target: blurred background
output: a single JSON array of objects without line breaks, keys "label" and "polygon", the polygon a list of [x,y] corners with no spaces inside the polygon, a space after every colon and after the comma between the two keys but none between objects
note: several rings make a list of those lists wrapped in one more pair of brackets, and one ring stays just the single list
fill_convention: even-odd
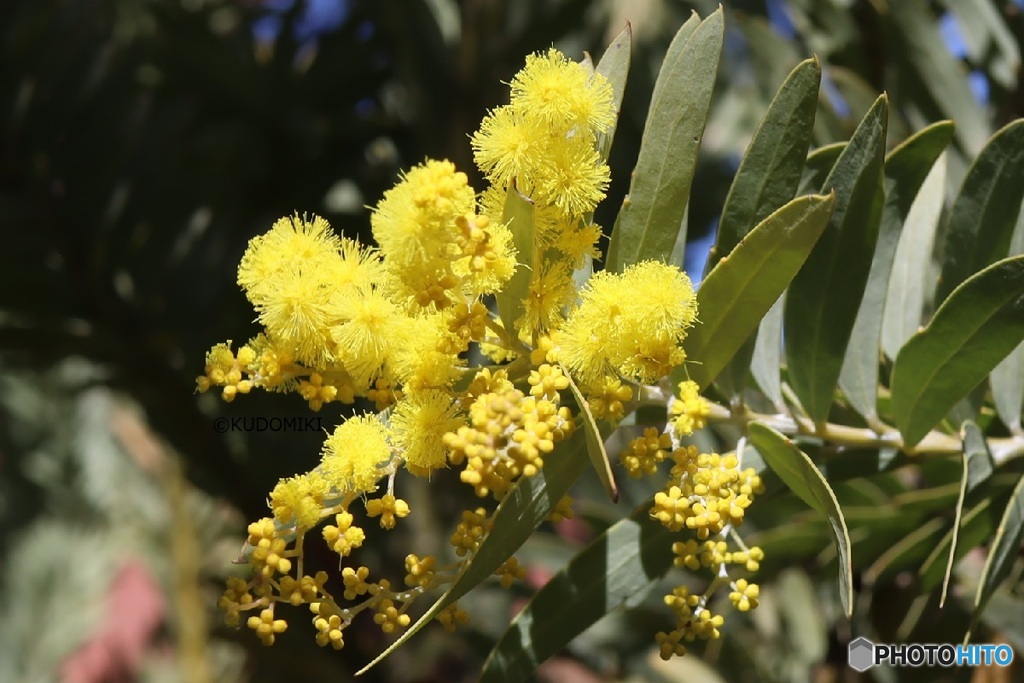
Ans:
[{"label": "blurred background", "polygon": [[[369,210],[403,170],[429,157],[452,159],[480,190],[467,139],[488,109],[507,101],[506,85],[528,53],[554,45],[573,58],[599,55],[628,20],[633,29],[633,63],[611,161],[614,182],[596,220],[609,227],[627,188],[655,76],[668,43],[693,9],[705,16],[719,5],[711,0],[6,0],[0,4],[0,620],[0,682],[346,680],[388,643],[373,624],[355,623],[341,652],[319,650],[302,611],[286,614],[292,625],[272,649],[222,626],[215,603],[250,521],[266,514],[266,495],[280,477],[306,470],[317,461],[323,432],[217,432],[215,417],[305,417],[308,408],[297,396],[253,394],[230,405],[193,390],[207,349],[216,342],[253,336],[253,312],[235,284],[235,268],[248,240],[293,211],[321,214],[346,235],[369,240]],[[737,0],[726,3],[728,34],[689,213],[688,271],[698,277],[731,176],[773,93],[797,62],[816,53],[825,67],[815,144],[846,140],[880,91],[891,97],[890,144],[931,121],[953,117],[959,126],[948,160],[951,192],[991,132],[1024,113],[1021,55],[1024,0]],[[802,612],[740,629],[715,665],[722,680],[846,680],[845,643],[800,567],[776,569],[786,591],[803,593]],[[696,657],[668,666],[656,661],[653,634],[671,623],[656,594],[635,613],[610,615],[540,673],[546,680],[715,680]],[[475,621],[458,636],[428,628],[364,680],[470,681],[527,590],[484,589],[465,605]],[[582,481],[578,522],[539,533],[523,552],[535,586],[565,562],[593,532],[642,502],[651,491],[631,484],[617,509],[605,503],[594,482]],[[467,501],[459,487],[440,483],[407,491],[412,506],[432,510],[404,531],[374,538],[363,548],[360,563],[399,570],[414,538],[421,554],[444,546],[449,521]],[[335,405],[319,413],[325,430],[343,419]]]}]

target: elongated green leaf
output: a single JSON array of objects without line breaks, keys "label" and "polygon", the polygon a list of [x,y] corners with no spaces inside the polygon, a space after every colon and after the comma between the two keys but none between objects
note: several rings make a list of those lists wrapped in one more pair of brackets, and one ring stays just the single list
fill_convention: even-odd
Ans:
[{"label": "elongated green leaf", "polygon": [[[774,98],[755,132],[733,181],[720,218],[715,245],[710,251],[705,267],[705,276],[718,263],[720,256],[727,255],[746,234],[771,213],[793,198],[801,176],[813,127],[821,68],[816,58],[801,63],[790,73]],[[718,378],[719,387],[732,397],[740,394],[745,387],[755,345],[755,337],[750,335]]]},{"label": "elongated green leaf", "polygon": [[838,555],[840,596],[845,611],[848,616],[852,613],[853,601],[852,567],[849,535],[845,519],[832,490],[813,461],[789,439],[769,426],[754,421],[749,424],[748,431],[751,442],[769,466],[790,489],[807,504],[827,518],[830,530]]},{"label": "elongated green leaf", "polygon": [[[607,267],[614,272],[620,272],[627,266],[645,259],[667,261],[679,234],[696,166],[700,144],[709,111],[712,92],[716,78],[724,35],[723,13],[721,7],[695,27],[677,52],[670,49],[656,85],[629,193],[621,208],[613,231],[609,248]],[[690,21],[680,31],[687,31]]]},{"label": "elongated green leaf", "polygon": [[[1013,433],[1021,432],[1021,419],[1024,408],[1024,344],[1020,344],[1006,359],[1001,362],[991,374],[990,379],[994,404],[1001,420]],[[1010,248],[1010,255],[1024,254],[1024,211],[1018,217],[1017,224]]]},{"label": "elongated green leaf", "polygon": [[888,286],[883,317],[882,334],[882,347],[888,358],[895,358],[900,348],[918,329],[922,323],[925,303],[925,276],[930,263],[935,235],[943,206],[945,195],[947,156],[943,153],[933,166],[916,197],[907,216],[904,229],[901,233]]},{"label": "elongated green leaf", "polygon": [[942,518],[935,517],[925,522],[892,545],[876,559],[866,571],[864,579],[869,583],[873,583],[882,578],[889,576],[925,560],[928,556],[930,550],[934,547],[936,539],[941,536],[946,523]]},{"label": "elongated green leaf", "polygon": [[601,482],[612,501],[617,503],[618,497],[618,491],[611,465],[604,444],[605,436],[601,432],[590,409],[587,401],[571,376],[567,368],[561,366],[562,372],[569,381],[569,387],[579,407],[579,413],[578,418],[583,422],[588,456]]},{"label": "elongated green leaf", "polygon": [[[958,533],[954,563],[958,561],[972,549],[981,545],[990,539],[997,529],[1001,515],[1012,491],[1017,482],[1019,475],[1011,473],[996,473],[987,479],[979,489],[968,492],[968,501],[962,516]],[[953,539],[953,529],[949,528],[941,538],[933,542],[933,549],[919,569],[919,577],[922,590],[929,591],[942,583]]]},{"label": "elongated green leaf", "polygon": [[780,371],[782,354],[782,321],[785,302],[785,292],[772,306],[759,325],[751,365],[751,374],[763,393],[770,399],[775,406],[783,406]]},{"label": "elongated green leaf", "polygon": [[831,406],[844,357],[866,284],[875,247],[884,198],[882,171],[888,105],[883,94],[863,119],[823,185],[836,192],[836,208],[825,232],[790,286],[784,313],[785,347],[790,384],[810,417],[817,422],[825,420]]},{"label": "elongated green leaf", "polygon": [[950,580],[957,556],[957,545],[961,520],[967,496],[989,477],[994,470],[994,463],[983,434],[974,422],[968,421],[961,426],[961,438],[963,442],[962,465],[963,464],[959,498],[957,502],[949,552],[949,556],[943,581],[940,602],[940,606],[944,605]]},{"label": "elongated green leaf", "polygon": [[913,446],[946,415],[949,410],[983,380],[994,367],[1024,340],[1024,255],[1001,260],[974,275],[958,287],[940,307],[926,329],[915,335],[898,354],[892,373],[892,410],[906,446]]},{"label": "elongated green leaf", "polygon": [[553,453],[546,457],[543,469],[533,477],[520,479],[499,506],[493,518],[493,526],[473,558],[455,581],[438,600],[387,649],[359,671],[358,675],[366,672],[394,651],[433,619],[446,607],[460,598],[485,580],[525,542],[584,471],[588,464],[584,435],[577,431],[570,440],[559,445]]},{"label": "elongated green leaf", "polygon": [[1024,541],[1024,477],[1021,477],[1014,489],[1007,504],[995,535],[990,545],[988,555],[975,596],[971,630],[994,592],[1008,575]]},{"label": "elongated green leaf", "polygon": [[649,506],[645,506],[606,530],[543,587],[518,614],[489,655],[480,678],[481,683],[500,682],[505,683],[532,680],[538,666],[607,613],[625,603],[638,600],[653,588],[673,564],[672,540],[678,536],[650,517]]},{"label": "elongated green leaf", "polygon": [[793,198],[803,170],[815,115],[821,68],[817,59],[809,59],[798,65],[783,83],[757,128],[734,178],[722,210],[715,244],[708,256],[705,273],[709,273],[722,256],[729,254],[744,236],[771,213]]},{"label": "elongated green leaf", "polygon": [[609,129],[598,136],[597,147],[602,159],[606,161],[609,155],[623,99],[631,58],[632,29],[628,21],[625,27],[608,46],[597,65],[596,72],[607,78],[612,87],[616,114],[616,121]]},{"label": "elongated green leaf", "polygon": [[497,307],[503,324],[511,339],[517,339],[516,322],[523,314],[536,259],[534,208],[533,202],[517,190],[513,183],[508,190],[504,207],[502,220],[511,230],[517,254],[517,265],[515,271],[503,290],[496,294]]},{"label": "elongated green leaf", "polygon": [[812,195],[796,198],[771,215],[744,237],[727,258],[723,258],[702,283],[697,292],[698,307],[701,321],[689,334],[683,344],[689,360],[696,361],[686,366],[689,376],[703,388],[708,386],[758,324],[798,271],[828,222],[834,200],[832,196]]},{"label": "elongated green leaf", "polygon": [[797,194],[804,194],[818,191],[824,184],[839,157],[846,148],[847,142],[837,142],[814,150],[807,157],[798,187]]},{"label": "elongated green leaf", "polygon": [[946,46],[934,16],[925,0],[901,0],[887,4],[888,11],[899,32],[901,43],[901,53],[905,54],[920,77],[920,83],[926,89],[945,118],[957,121],[957,138],[971,156],[979,151],[990,133],[986,115],[976,102],[966,77],[967,72]]},{"label": "elongated green leaf", "polygon": [[908,139],[886,157],[884,169],[885,183],[885,202],[882,213],[878,237],[864,293],[854,324],[844,358],[839,382],[850,405],[871,422],[877,417],[875,402],[879,385],[880,340],[884,303],[898,241],[913,201],[936,159],[948,144],[955,126],[949,121],[933,124]]},{"label": "elongated green leaf", "polygon": [[982,150],[970,168],[952,207],[946,229],[945,250],[936,301],[943,301],[954,288],[972,274],[1008,255],[1011,241],[1024,193],[1024,118],[1006,126],[996,133]]}]

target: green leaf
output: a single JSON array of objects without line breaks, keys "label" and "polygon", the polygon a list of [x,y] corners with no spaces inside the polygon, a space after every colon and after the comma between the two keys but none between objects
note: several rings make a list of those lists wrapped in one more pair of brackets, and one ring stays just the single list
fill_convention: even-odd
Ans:
[{"label": "green leaf", "polygon": [[987,115],[976,102],[966,77],[967,73],[960,62],[950,51],[943,40],[933,13],[924,0],[902,0],[886,4],[889,15],[899,32],[901,52],[908,58],[915,71],[919,74],[921,83],[945,118],[957,121],[957,138],[971,156],[981,148],[989,134]]},{"label": "green leaf", "polygon": [[995,535],[990,544],[988,555],[974,601],[974,611],[972,617],[972,628],[994,592],[1009,574],[1024,540],[1024,477],[1020,477],[1007,504]]},{"label": "green leaf", "polygon": [[825,191],[835,189],[836,205],[828,226],[801,270],[790,285],[784,312],[785,349],[790,384],[809,416],[816,422],[825,421],[831,407],[843,360],[867,280],[877,237],[884,198],[882,171],[888,105],[883,94],[864,118],[823,184]]},{"label": "green leaf", "polygon": [[505,329],[512,341],[517,339],[516,322],[523,314],[536,259],[535,237],[534,204],[530,199],[518,191],[513,182],[508,190],[501,220],[511,229],[517,254],[517,264],[516,269],[504,289],[495,295],[498,310]]},{"label": "green leaf", "polygon": [[930,171],[912,204],[899,240],[886,296],[881,336],[883,349],[888,358],[895,358],[900,348],[920,327],[923,320],[925,300],[925,279],[932,257],[934,240],[945,198],[947,156],[942,154]]},{"label": "green leaf", "polygon": [[914,199],[934,163],[951,139],[954,128],[952,122],[945,121],[931,125],[905,141],[886,157],[884,170],[885,184],[885,202],[882,213],[878,237],[863,297],[860,304],[847,347],[840,375],[839,384],[851,406],[871,423],[877,416],[875,403],[879,384],[880,340],[884,304],[896,250],[903,226]]},{"label": "green leaf", "polygon": [[876,559],[866,571],[864,577],[865,583],[871,584],[875,583],[880,579],[894,574],[921,561],[927,561],[928,553],[935,545],[935,540],[943,531],[946,521],[938,516],[925,522],[898,541],[894,543]]},{"label": "green leaf", "polygon": [[770,399],[775,406],[783,406],[780,374],[782,351],[782,321],[785,302],[785,292],[772,306],[759,325],[751,365],[751,374],[763,393]]},{"label": "green leaf", "polygon": [[582,420],[585,433],[588,456],[604,488],[613,502],[618,502],[618,490],[604,443],[605,437],[601,432],[590,409],[587,401],[571,376],[567,368],[560,364],[563,373],[569,382],[569,387],[579,407],[579,413],[578,418]]},{"label": "green leaf", "polygon": [[972,274],[1008,255],[1011,241],[1024,193],[1024,118],[1006,126],[996,133],[982,150],[971,166],[951,209],[946,231],[944,256],[936,301],[943,301],[955,287]]},{"label": "green leaf", "polygon": [[388,656],[432,620],[446,607],[487,579],[529,538],[538,525],[546,519],[553,508],[587,467],[588,459],[585,455],[584,436],[577,431],[569,441],[557,446],[555,451],[545,458],[544,467],[533,477],[522,477],[500,504],[493,517],[493,525],[473,558],[464,568],[456,580],[435,603],[388,648],[360,670],[357,675],[364,673]]},{"label": "green leaf", "polygon": [[818,191],[822,187],[840,156],[847,147],[847,142],[837,142],[814,150],[807,157],[796,194],[805,194]]},{"label": "green leaf", "polygon": [[[1024,410],[1024,344],[1022,344],[997,366],[990,376],[993,400],[998,414],[1003,423],[1014,433],[1021,433],[1021,417]],[[1024,254],[1024,211],[1018,217],[1016,228],[1010,248],[1010,255]]]},{"label": "green leaf", "polygon": [[538,666],[607,613],[623,604],[639,600],[655,587],[673,563],[672,541],[680,536],[650,518],[649,504],[610,527],[574,558],[537,593],[515,618],[506,632],[501,636],[484,665],[480,683],[498,682],[507,683],[533,680]]},{"label": "green leaf", "polygon": [[[705,276],[717,263],[721,255],[727,255],[751,229],[786,202],[793,198],[802,173],[807,150],[812,134],[821,68],[816,58],[801,63],[789,74],[772,101],[753,136],[730,188],[719,222],[715,246],[710,251],[705,267]],[[750,335],[718,378],[719,386],[730,395],[739,395],[745,386],[755,346],[755,338]]]},{"label": "green leaf", "polygon": [[[1000,515],[1018,478],[1018,474],[998,473],[990,477],[982,488],[968,492],[968,502],[963,513],[957,535],[957,544],[954,563],[958,561],[972,549],[978,547],[992,537],[998,527]],[[950,527],[941,539],[932,542],[932,551],[919,569],[920,586],[923,591],[929,591],[942,582],[952,543],[954,530]]]},{"label": "green leaf", "polygon": [[961,438],[963,443],[962,462],[962,473],[959,497],[957,502],[949,552],[949,556],[943,581],[940,602],[940,607],[945,604],[950,579],[957,557],[957,545],[961,520],[966,499],[969,494],[990,477],[994,469],[993,459],[982,432],[974,422],[966,421],[961,428]]},{"label": "green leaf", "polygon": [[650,258],[666,263],[680,232],[699,153],[700,143],[707,119],[724,37],[723,12],[720,8],[693,28],[690,21],[682,28],[670,48],[658,77],[630,189],[617,218],[609,247],[607,266],[612,272],[622,272],[626,266]]},{"label": "green leaf", "polygon": [[789,439],[767,425],[754,421],[748,427],[749,439],[768,465],[791,490],[808,505],[826,517],[829,523],[829,528],[838,554],[840,596],[847,617],[852,614],[853,600],[852,567],[849,535],[844,517],[832,490],[813,461]]},{"label": "green leaf", "polygon": [[612,144],[623,99],[631,58],[632,29],[628,21],[625,27],[608,46],[597,65],[596,72],[604,76],[612,86],[616,115],[616,121],[609,129],[598,136],[597,147],[603,160],[607,161]]},{"label": "green leaf", "polygon": [[710,251],[704,273],[711,271],[721,257],[730,253],[747,233],[794,196],[802,173],[813,126],[821,72],[820,65],[816,58],[803,61],[788,75],[756,130],[733,180],[721,214],[715,245]]},{"label": "green leaf", "polygon": [[942,304],[927,327],[912,338],[899,352],[892,373],[892,410],[896,424],[903,436],[905,446],[914,446],[941,420],[952,407],[982,381],[994,367],[1024,340],[1024,255],[1005,259],[986,268],[960,285]]},{"label": "green leaf", "polygon": [[796,198],[765,219],[734,248],[728,257],[722,259],[701,284],[697,293],[698,309],[701,322],[690,331],[683,344],[688,358],[693,362],[686,365],[688,375],[704,389],[709,385],[759,323],[798,271],[819,238],[831,214],[834,201],[833,196],[811,195]]}]

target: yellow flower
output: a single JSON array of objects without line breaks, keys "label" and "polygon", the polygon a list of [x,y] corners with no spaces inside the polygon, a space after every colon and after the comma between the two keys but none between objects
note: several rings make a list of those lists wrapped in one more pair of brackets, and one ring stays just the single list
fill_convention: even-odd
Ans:
[{"label": "yellow flower", "polygon": [[319,522],[323,504],[323,499],[328,489],[328,485],[321,475],[315,471],[279,481],[270,495],[270,504],[276,519],[284,525],[293,522],[302,529],[310,529]]},{"label": "yellow flower", "polygon": [[373,491],[391,458],[391,449],[387,439],[388,430],[376,415],[353,416],[337,427],[324,443],[322,460],[319,469],[325,480],[338,490],[359,493]]},{"label": "yellow flower", "polygon": [[394,337],[403,325],[405,319],[394,304],[379,291],[351,288],[348,292],[338,295],[334,301],[334,310],[341,324],[331,328],[331,335],[337,346],[336,354],[356,383],[361,386],[368,386],[378,375],[384,362],[393,351]]},{"label": "yellow flower", "polygon": [[412,392],[398,403],[390,419],[395,445],[403,449],[407,468],[416,475],[423,475],[446,464],[448,450],[443,441],[444,433],[456,431],[464,422],[456,416],[456,408],[449,393],[436,390]]},{"label": "yellow flower", "polygon": [[680,345],[696,317],[696,298],[688,277],[676,267],[652,261],[646,261],[629,266],[621,275],[603,271],[594,275],[581,292],[581,301],[556,336],[560,357],[586,385],[598,385],[610,370],[643,383],[654,382],[686,359]]},{"label": "yellow flower", "polygon": [[268,336],[292,350],[298,360],[313,365],[320,365],[332,359],[333,345],[328,330],[335,321],[335,313],[331,304],[332,298],[359,269],[360,254],[355,254],[356,266],[352,266],[352,245],[347,245],[348,261],[342,254],[343,242],[331,229],[324,219],[314,216],[312,221],[296,216],[279,219],[269,232],[251,240],[239,266],[238,281],[255,308]]},{"label": "yellow flower", "polygon": [[554,138],[547,153],[540,161],[542,165],[536,174],[534,197],[541,202],[555,206],[567,216],[578,216],[592,211],[604,197],[610,180],[610,169],[602,161],[592,142],[584,138],[574,136],[565,138]]},{"label": "yellow flower", "polygon": [[541,122],[506,104],[493,110],[482,121],[478,130],[471,138],[475,162],[488,180],[497,187],[504,189],[515,179],[521,191],[526,191],[532,186],[537,156],[541,154],[548,134]]},{"label": "yellow flower", "polygon": [[408,264],[447,258],[447,246],[453,242],[456,234],[454,220],[459,216],[473,212],[475,205],[475,192],[469,185],[465,174],[457,171],[451,162],[430,160],[409,170],[398,184],[384,195],[371,216],[372,231],[385,257],[385,263],[401,280],[403,268]]},{"label": "yellow flower", "polygon": [[611,85],[603,75],[590,71],[581,64],[571,61],[556,49],[550,48],[546,54],[535,54],[527,56],[524,68],[516,75],[511,83],[512,103],[518,109],[530,113],[550,126],[563,130],[578,126],[589,132],[600,132],[608,129],[615,119],[614,103]]},{"label": "yellow flower", "polygon": [[538,269],[534,271],[528,290],[524,314],[517,324],[519,332],[528,336],[538,331],[545,331],[557,327],[563,320],[563,310],[575,303],[577,296],[576,286],[572,276],[571,266],[565,262],[548,260]]},{"label": "yellow flower", "polygon": [[695,381],[687,380],[679,383],[679,398],[673,398],[669,404],[669,412],[672,417],[671,422],[680,436],[691,435],[695,430],[703,428],[706,424],[707,418],[710,414],[710,403],[699,395],[699,387]]}]

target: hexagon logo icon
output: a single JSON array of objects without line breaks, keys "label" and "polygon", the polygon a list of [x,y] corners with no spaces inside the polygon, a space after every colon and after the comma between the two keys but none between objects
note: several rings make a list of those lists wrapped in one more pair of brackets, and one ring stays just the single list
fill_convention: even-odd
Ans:
[{"label": "hexagon logo icon", "polygon": [[858,638],[850,642],[848,652],[848,663],[850,667],[859,672],[863,672],[870,668],[874,665],[873,658],[874,644],[867,639],[859,636]]}]

